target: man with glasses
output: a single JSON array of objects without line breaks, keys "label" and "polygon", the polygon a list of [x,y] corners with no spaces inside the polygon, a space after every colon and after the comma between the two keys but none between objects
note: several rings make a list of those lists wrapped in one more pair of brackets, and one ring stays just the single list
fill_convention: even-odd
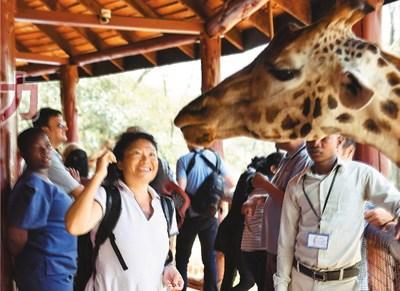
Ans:
[{"label": "man with glasses", "polygon": [[83,186],[72,176],[64,165],[61,155],[57,150],[58,147],[67,141],[66,131],[68,129],[60,111],[50,108],[42,108],[34,118],[33,121],[33,126],[41,128],[46,132],[52,146],[51,157],[51,164],[48,173],[49,179],[60,187],[67,193],[75,197],[79,195],[83,189]]}]

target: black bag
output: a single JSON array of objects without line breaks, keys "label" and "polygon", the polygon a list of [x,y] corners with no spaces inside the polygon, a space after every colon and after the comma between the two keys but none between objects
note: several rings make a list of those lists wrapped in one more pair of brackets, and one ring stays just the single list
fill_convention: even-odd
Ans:
[{"label": "black bag", "polygon": [[[78,237],[78,267],[74,284],[74,291],[83,291],[91,276],[95,276],[96,274],[95,264],[99,251],[100,247],[108,238],[124,272],[128,268],[116,243],[113,231],[119,219],[121,212],[121,197],[119,191],[115,185],[105,185],[104,187],[106,191],[106,200],[105,213],[100,223],[95,239],[95,243],[94,248],[91,242],[90,233],[85,234]],[[167,222],[167,229],[169,235],[172,222],[174,210],[173,201],[168,197],[160,195],[162,209]],[[172,261],[172,253],[170,250],[166,260],[166,264]]]},{"label": "black bag", "polygon": [[[220,167],[221,161],[219,155],[215,152],[216,158],[216,166],[211,162],[204,156],[202,150],[199,155],[212,170],[211,174],[209,174],[197,190],[195,194],[190,196],[191,200],[191,208],[198,213],[203,216],[210,217],[214,217],[218,209],[220,200],[224,194],[224,178],[221,174]],[[196,157],[198,153],[196,152],[193,157],[189,163],[187,171],[188,176],[194,165]]]}]

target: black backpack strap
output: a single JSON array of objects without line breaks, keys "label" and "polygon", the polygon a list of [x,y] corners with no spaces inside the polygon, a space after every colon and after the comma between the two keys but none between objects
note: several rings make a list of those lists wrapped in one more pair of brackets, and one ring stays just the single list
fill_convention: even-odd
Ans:
[{"label": "black backpack strap", "polygon": [[211,169],[219,174],[221,173],[220,168],[221,164],[221,160],[219,156],[216,152],[212,151],[215,154],[216,158],[216,165],[213,164],[201,151],[200,156],[206,163]]},{"label": "black backpack strap", "polygon": [[119,219],[121,212],[121,197],[119,191],[115,185],[110,184],[104,186],[106,193],[106,199],[105,212],[98,229],[95,238],[95,242],[93,250],[92,263],[93,276],[96,277],[96,270],[95,266],[99,251],[100,246],[109,238],[114,251],[115,252],[122,267],[125,271],[128,268],[115,242],[115,237],[113,231]]},{"label": "black backpack strap", "polygon": [[193,168],[194,166],[196,157],[198,153],[199,152],[195,151],[193,156],[189,162],[188,167],[186,170],[186,174],[189,175],[189,174]]},{"label": "black backpack strap", "polygon": [[[160,195],[161,204],[165,218],[167,223],[167,227],[168,237],[170,237],[170,232],[172,224],[173,215],[174,211],[174,204],[173,200],[169,197],[162,195]],[[173,261],[173,255],[171,250],[170,248],[165,262],[164,265],[165,266],[169,264]]]},{"label": "black backpack strap", "polygon": [[170,237],[170,232],[172,224],[173,215],[174,211],[174,204],[171,198],[167,197],[163,195],[160,195],[161,206],[162,206],[163,211],[167,224],[168,237],[169,235]]}]

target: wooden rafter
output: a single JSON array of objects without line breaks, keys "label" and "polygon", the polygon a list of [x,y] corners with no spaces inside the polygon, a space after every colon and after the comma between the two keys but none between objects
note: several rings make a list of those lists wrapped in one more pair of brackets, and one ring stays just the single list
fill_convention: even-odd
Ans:
[{"label": "wooden rafter", "polygon": [[[161,17],[160,15],[155,12],[145,3],[141,0],[125,0],[126,4],[127,3],[136,10],[144,17],[155,18]],[[195,50],[193,49],[195,48],[189,48],[187,47],[192,45],[188,45],[184,47],[178,47],[182,52],[191,58],[194,58],[194,54],[190,52]]]},{"label": "wooden rafter", "polygon": [[69,60],[68,58],[63,58],[52,56],[43,55],[35,53],[25,52],[16,51],[15,53],[15,57],[17,61],[21,61],[26,62],[39,64],[54,65],[63,65],[68,64]]},{"label": "wooden rafter", "polygon": [[268,2],[270,0],[236,0],[232,1],[227,1],[221,10],[210,19],[206,22],[206,31],[210,37],[215,37],[219,35],[223,35],[234,27],[238,23],[248,17],[249,17]]},{"label": "wooden rafter", "polygon": [[277,4],[284,10],[303,23],[307,25],[311,23],[312,18],[311,7],[311,1],[309,0],[298,0],[294,1],[290,0],[273,0],[273,2]]},{"label": "wooden rafter", "polygon": [[30,9],[25,9],[16,13],[15,20],[19,22],[25,22],[37,24],[41,24],[61,26],[84,27],[93,28],[112,29],[130,31],[151,31],[165,33],[199,35],[203,30],[203,23],[198,21],[184,21],[174,20],[132,17],[113,16],[108,24],[100,23],[98,17],[94,15],[83,15],[57,11],[55,12],[49,12]]},{"label": "wooden rafter", "polygon": [[249,19],[252,24],[261,32],[269,38],[272,38],[273,34],[273,26],[269,21],[269,20],[265,15],[265,13],[261,13],[261,11],[257,11],[257,12],[250,16]]},{"label": "wooden rafter", "polygon": [[198,40],[198,36],[169,35],[163,37],[145,40],[140,42],[134,43],[124,46],[108,49],[100,52],[96,52],[90,53],[76,57],[75,62],[80,65],[88,64],[103,61],[141,54],[149,52],[153,52],[166,49],[175,47],[179,45],[185,45],[194,43]]},{"label": "wooden rafter", "polygon": [[[198,40],[198,36],[169,35],[153,39],[146,40],[120,47],[111,48],[103,51],[90,53],[77,56],[72,62],[81,66],[98,62],[122,58],[127,56],[131,56],[151,52],[172,48],[178,46],[182,46],[192,44]],[[26,72],[27,76],[39,76],[43,74],[51,74],[56,72],[59,70],[59,66],[37,65],[32,65],[30,66],[24,66],[20,68],[22,71]]]},{"label": "wooden rafter", "polygon": [[[180,0],[180,2],[188,7],[194,12],[195,12],[198,17],[204,21],[206,21],[210,16],[211,18],[211,12],[207,11],[207,10],[201,2],[202,1],[192,0]],[[238,49],[240,50],[244,50],[243,39],[242,41],[241,33],[238,29],[234,28],[233,28],[225,34],[224,37],[227,40]]]}]

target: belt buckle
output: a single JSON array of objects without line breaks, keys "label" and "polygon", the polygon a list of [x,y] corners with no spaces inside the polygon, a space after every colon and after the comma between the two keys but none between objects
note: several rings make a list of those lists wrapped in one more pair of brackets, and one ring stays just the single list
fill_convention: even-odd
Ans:
[{"label": "belt buckle", "polygon": [[327,281],[327,273],[320,272],[314,271],[313,272],[313,279],[319,281],[323,281],[323,282]]}]

